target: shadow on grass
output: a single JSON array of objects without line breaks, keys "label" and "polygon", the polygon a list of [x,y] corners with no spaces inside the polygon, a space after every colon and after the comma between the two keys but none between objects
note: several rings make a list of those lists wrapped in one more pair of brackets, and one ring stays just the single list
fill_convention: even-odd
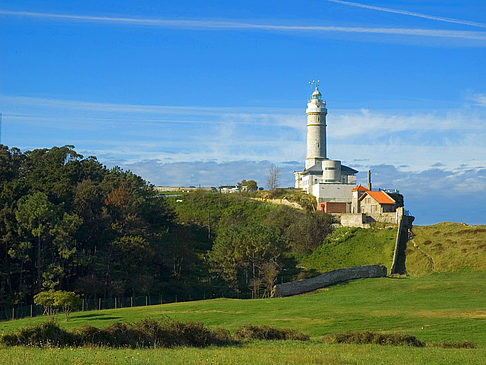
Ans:
[{"label": "shadow on grass", "polygon": [[122,318],[123,317],[115,316],[106,316],[103,314],[86,314],[82,315],[78,315],[72,318],[75,319],[85,319],[89,321],[90,320],[113,320]]}]

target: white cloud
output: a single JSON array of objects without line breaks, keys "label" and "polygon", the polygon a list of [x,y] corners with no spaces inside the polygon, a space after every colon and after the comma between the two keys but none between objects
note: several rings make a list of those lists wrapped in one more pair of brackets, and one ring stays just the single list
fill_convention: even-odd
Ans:
[{"label": "white cloud", "polygon": [[353,27],[345,26],[337,26],[331,25],[327,26],[267,24],[250,23],[227,20],[213,20],[157,19],[77,15],[18,11],[0,10],[0,15],[41,18],[48,19],[83,22],[145,26],[164,28],[207,30],[237,30],[308,33],[318,34],[329,33],[350,33],[371,34],[392,35],[454,39],[462,39],[482,41],[486,41],[486,32],[463,31],[438,29],[400,28],[372,27],[357,26]]},{"label": "white cloud", "polygon": [[470,21],[458,19],[442,17],[435,16],[429,15],[403,10],[393,9],[368,5],[346,1],[338,0],[327,0],[330,2],[346,5],[384,12],[406,15],[431,20],[471,26],[482,28],[486,28],[486,24],[484,23]]},{"label": "white cloud", "polygon": [[473,101],[477,104],[476,105],[483,107],[486,107],[486,94],[478,94],[473,97]]},{"label": "white cloud", "polygon": [[[103,162],[119,161],[122,155],[125,163],[134,163],[146,160],[157,160],[161,162],[194,161],[216,161],[221,163],[238,160],[255,161],[266,160],[278,163],[292,160],[303,161],[305,156],[306,130],[305,109],[289,109],[256,108],[208,107],[204,110],[197,106],[186,106],[134,105],[3,96],[0,100],[0,107],[4,112],[2,142],[22,148],[48,147],[53,145],[74,144],[83,154],[90,155],[97,154]],[[466,105],[454,110],[439,110],[428,112],[368,110],[334,110],[328,117],[327,139],[329,157],[341,160],[352,167],[358,160],[367,159],[370,164],[389,163],[399,166],[406,165],[408,170],[425,170],[439,161],[448,168],[459,166],[465,161],[472,167],[485,166],[486,115],[484,109]],[[476,100],[482,100],[479,95]]]}]

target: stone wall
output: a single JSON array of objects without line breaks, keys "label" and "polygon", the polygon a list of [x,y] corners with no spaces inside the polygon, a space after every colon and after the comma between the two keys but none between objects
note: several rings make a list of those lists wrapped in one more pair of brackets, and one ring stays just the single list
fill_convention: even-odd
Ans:
[{"label": "stone wall", "polygon": [[273,290],[272,297],[281,297],[301,294],[312,291],[335,284],[341,282],[355,279],[368,278],[385,277],[387,274],[387,267],[380,265],[367,265],[363,266],[340,269],[328,272],[312,278],[275,285]]},{"label": "stone wall", "polygon": [[369,228],[371,226],[368,220],[366,215],[362,213],[348,213],[346,214],[341,214],[340,217],[340,223],[342,226],[351,227]]},{"label": "stone wall", "polygon": [[286,199],[275,199],[257,198],[251,198],[251,199],[264,202],[273,204],[286,205],[296,209],[300,209],[302,210],[304,209],[301,205],[296,202],[292,202]]},{"label": "stone wall", "polygon": [[413,216],[408,216],[404,215],[401,218],[398,226],[395,247],[394,253],[393,262],[390,272],[393,274],[406,274],[406,258],[405,251],[407,247],[408,238],[408,231],[412,229],[414,218]]}]

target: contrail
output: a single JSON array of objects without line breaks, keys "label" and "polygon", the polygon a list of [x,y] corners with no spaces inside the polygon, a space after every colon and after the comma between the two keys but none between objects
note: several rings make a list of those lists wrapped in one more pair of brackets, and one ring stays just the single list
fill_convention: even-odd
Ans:
[{"label": "contrail", "polygon": [[329,26],[282,25],[249,23],[230,21],[208,20],[158,19],[94,16],[60,14],[18,11],[0,10],[0,15],[20,16],[62,20],[66,20],[96,23],[123,24],[164,28],[192,29],[209,30],[244,30],[267,31],[296,32],[333,33],[359,33],[416,36],[420,36],[442,38],[449,38],[479,40],[483,41],[486,40],[486,32],[412,28],[361,27]]},{"label": "contrail", "polygon": [[412,16],[427,19],[445,22],[466,25],[482,28],[486,28],[486,23],[474,22],[465,20],[450,18],[433,16],[424,14],[407,11],[403,10],[399,10],[374,6],[363,4],[345,1],[339,0],[327,0],[330,2],[357,7],[385,12],[393,13]]}]

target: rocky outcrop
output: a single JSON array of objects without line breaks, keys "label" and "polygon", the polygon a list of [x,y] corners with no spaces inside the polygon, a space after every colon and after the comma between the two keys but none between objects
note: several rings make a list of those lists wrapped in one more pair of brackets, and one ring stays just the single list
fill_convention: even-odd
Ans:
[{"label": "rocky outcrop", "polygon": [[335,284],[341,282],[355,279],[385,277],[387,274],[387,267],[380,265],[366,265],[362,266],[340,269],[328,272],[312,278],[291,282],[279,284],[274,287],[272,296],[277,297],[282,297],[300,294],[312,291]]}]

